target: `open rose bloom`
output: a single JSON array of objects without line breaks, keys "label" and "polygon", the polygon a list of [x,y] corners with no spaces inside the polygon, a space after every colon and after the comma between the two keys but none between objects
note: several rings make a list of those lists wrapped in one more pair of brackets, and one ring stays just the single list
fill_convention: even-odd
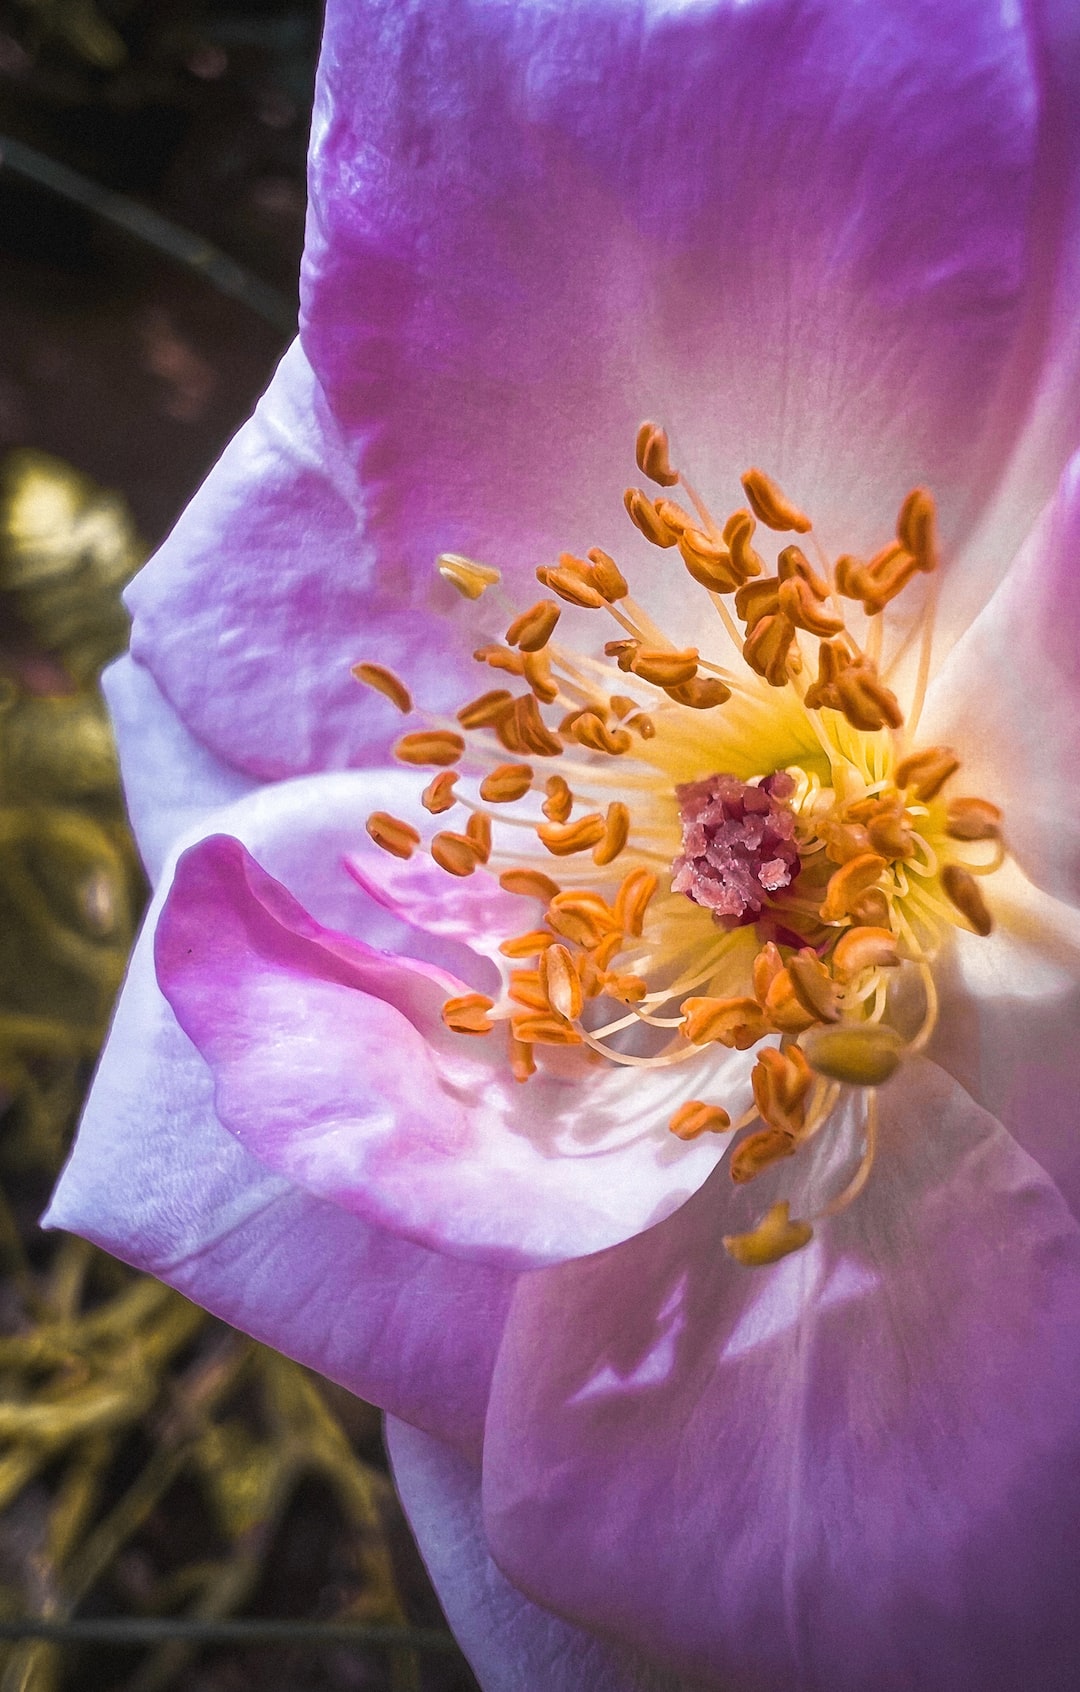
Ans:
[{"label": "open rose bloom", "polygon": [[1080,1677],[1080,460],[1080,16],[1071,0],[874,0],[414,0],[331,0],[316,102],[301,333],[256,412],[132,591],[133,646],[110,680],[134,824],[158,887],[74,1154],[49,1214],[385,1408],[397,1481],[451,1621],[487,1692],[912,1692],[1065,1692]]}]

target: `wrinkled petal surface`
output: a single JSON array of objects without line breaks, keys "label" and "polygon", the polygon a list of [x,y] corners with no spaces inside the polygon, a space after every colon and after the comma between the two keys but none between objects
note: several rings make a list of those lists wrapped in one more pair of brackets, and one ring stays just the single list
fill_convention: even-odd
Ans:
[{"label": "wrinkled petal surface", "polygon": [[737,1270],[722,1254],[715,1179],[665,1225],[612,1252],[523,1278],[515,1297],[495,1374],[485,1447],[485,1520],[496,1561],[528,1595],[580,1624],[608,1630],[662,1663],[736,1692],[797,1685],[804,1692],[979,1692],[1072,1687],[1080,1642],[1073,1601],[1080,1548],[1080,1337],[1080,1232],[1051,1183],[995,1122],[934,1066],[921,1062],[883,1091],[878,1163],[864,1194],[808,1247],[767,1273]]},{"label": "wrinkled petal surface", "polygon": [[530,1603],[509,1584],[492,1561],[485,1542],[481,1517],[479,1468],[441,1442],[404,1423],[390,1418],[386,1428],[395,1481],[448,1619],[485,1692],[603,1692],[695,1692],[689,1684],[644,1663],[633,1652],[607,1644]]}]

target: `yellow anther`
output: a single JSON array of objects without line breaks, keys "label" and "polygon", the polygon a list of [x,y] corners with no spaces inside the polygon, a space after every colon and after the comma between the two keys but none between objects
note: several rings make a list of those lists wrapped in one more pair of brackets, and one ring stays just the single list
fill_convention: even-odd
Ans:
[{"label": "yellow anther", "polygon": [[960,767],[960,761],[949,747],[934,747],[906,756],[896,767],[895,778],[898,787],[913,790],[917,801],[927,802],[938,794],[945,783]]},{"label": "yellow anther", "polygon": [[731,698],[731,689],[717,677],[696,677],[688,682],[664,688],[667,696],[677,703],[696,710],[712,709],[726,702]]},{"label": "yellow anther", "polygon": [[883,1084],[897,1071],[903,1056],[906,1044],[893,1029],[875,1022],[814,1030],[804,1038],[804,1048],[807,1060],[815,1072],[842,1083],[863,1087],[875,1087]]},{"label": "yellow anther", "polygon": [[684,1017],[682,1032],[694,1044],[718,1043],[732,1049],[745,1050],[758,1042],[769,1030],[762,1010],[755,998],[734,996],[725,998],[705,997],[691,997],[684,1000],[682,1006]]},{"label": "yellow anther", "polygon": [[548,947],[554,943],[554,936],[547,930],[536,929],[518,936],[512,937],[500,943],[499,950],[504,956],[514,961],[537,957]]},{"label": "yellow anther", "polygon": [[891,931],[880,927],[856,926],[843,932],[837,942],[831,960],[836,979],[844,983],[850,982],[868,968],[889,968],[897,966],[900,960],[896,947],[896,938]]},{"label": "yellow anther", "polygon": [[493,1000],[478,992],[447,999],[442,1006],[441,1015],[444,1025],[454,1033],[481,1035],[489,1033],[494,1026],[487,1013],[493,1008]]},{"label": "yellow anther", "polygon": [[554,898],[559,891],[558,884],[549,877],[538,871],[525,869],[504,871],[499,877],[499,884],[506,891],[514,895],[534,898],[546,902]]},{"label": "yellow anther", "polygon": [[661,426],[646,420],[640,425],[636,440],[636,462],[643,475],[663,487],[675,486],[679,479],[678,473],[672,470],[669,455],[669,443],[667,433]]},{"label": "yellow anther", "polygon": [[522,798],[531,786],[534,772],[528,764],[503,763],[488,774],[480,784],[479,790],[482,800],[491,803],[510,803]]},{"label": "yellow anther", "polygon": [[372,813],[366,823],[366,831],[375,844],[395,857],[406,860],[410,858],[420,841],[420,836],[417,830],[407,823],[385,812]]},{"label": "yellow anther", "polygon": [[466,729],[489,726],[497,720],[512,701],[514,696],[506,689],[495,689],[487,692],[459,709],[456,713],[457,720]]},{"label": "yellow anther", "polygon": [[542,953],[539,966],[540,981],[552,1009],[559,1015],[571,1021],[580,1016],[584,1002],[581,983],[569,951],[561,944],[555,943]]},{"label": "yellow anther", "polygon": [[514,1016],[511,1020],[511,1027],[514,1038],[526,1044],[541,1044],[559,1046],[581,1045],[583,1038],[571,1024],[549,1013],[542,1014]]},{"label": "yellow anther", "polygon": [[441,770],[424,789],[421,795],[421,804],[432,814],[441,814],[453,807],[456,802],[454,787],[459,778],[457,772],[450,770]]},{"label": "yellow anther", "polygon": [[722,1133],[730,1129],[731,1120],[727,1111],[720,1107],[698,1100],[688,1100],[676,1110],[669,1122],[669,1131],[682,1141],[691,1141],[706,1133]]},{"label": "yellow anther", "polygon": [[804,1125],[804,1106],[814,1076],[800,1047],[794,1044],[783,1052],[767,1047],[760,1052],[750,1076],[755,1103],[765,1125],[797,1136]]},{"label": "yellow anther", "polygon": [[589,573],[589,582],[602,596],[604,600],[610,603],[615,602],[625,597],[629,590],[627,581],[611,556],[599,548],[590,548],[587,554],[592,566]]},{"label": "yellow anther", "polygon": [[809,585],[802,577],[796,575],[780,582],[778,593],[780,609],[794,625],[820,637],[827,637],[839,634],[844,628],[843,619],[824,611]]},{"label": "yellow anther", "polygon": [[358,681],[380,693],[387,698],[404,714],[408,714],[413,707],[411,696],[404,684],[391,670],[378,664],[364,662],[353,665],[351,673]]},{"label": "yellow anther", "polygon": [[491,819],[484,813],[475,812],[469,817],[465,831],[467,839],[472,843],[480,862],[486,864],[490,856],[492,840]]},{"label": "yellow anther", "polygon": [[548,851],[556,856],[566,856],[590,849],[603,840],[606,830],[606,820],[601,813],[591,813],[576,821],[561,825],[548,823],[539,825],[536,830],[538,838]]},{"label": "yellow anther", "polygon": [[851,913],[852,901],[874,885],[887,867],[887,861],[878,854],[870,852],[861,854],[844,864],[830,877],[821,909],[822,921],[835,924]]},{"label": "yellow anther", "polygon": [[625,877],[618,890],[614,904],[614,917],[619,929],[629,936],[636,938],[641,937],[647,906],[658,888],[658,879],[653,873],[637,867]]},{"label": "yellow anther", "polygon": [[621,929],[613,910],[600,895],[581,890],[566,890],[553,896],[548,906],[547,920],[551,928],[563,937],[590,950],[612,937],[621,942]]},{"label": "yellow anther", "polygon": [[731,555],[727,548],[711,539],[699,529],[688,527],[678,537],[678,549],[689,574],[701,585],[714,592],[725,594],[734,591],[741,579],[734,567]]},{"label": "yellow anther", "polygon": [[660,548],[667,549],[675,545],[676,535],[662,519],[653,503],[641,489],[627,488],[624,497],[625,508],[632,521],[646,539]]},{"label": "yellow anther", "polygon": [[805,533],[812,529],[810,519],[790,501],[776,482],[760,469],[751,468],[742,476],[741,481],[749,503],[758,519],[772,530]]},{"label": "yellow anther", "polygon": [[778,581],[783,582],[796,578],[803,580],[816,599],[823,602],[829,595],[829,583],[811,565],[805,554],[799,546],[792,544],[785,547],[779,552],[777,562]]},{"label": "yellow anther", "polygon": [[795,996],[806,1010],[818,1021],[830,1023],[839,1019],[839,999],[836,985],[826,967],[809,947],[790,958],[787,967]]},{"label": "yellow anther", "polygon": [[779,949],[774,942],[767,942],[755,958],[752,967],[752,982],[755,995],[760,1005],[764,1006],[770,986],[783,969],[783,962]]},{"label": "yellow anther", "polygon": [[972,796],[951,799],[946,806],[946,832],[952,838],[968,841],[1000,838],[1002,815],[1000,808],[986,800]]},{"label": "yellow anther", "polygon": [[585,609],[599,609],[605,604],[604,598],[588,581],[564,566],[557,568],[542,566],[536,570],[537,579],[566,602]]},{"label": "yellow anther", "polygon": [[467,877],[475,871],[480,860],[475,842],[467,835],[451,831],[441,831],[432,838],[430,849],[432,858],[446,872],[459,877]]},{"label": "yellow anther", "polygon": [[452,585],[468,600],[477,600],[490,587],[501,580],[501,574],[499,570],[454,553],[442,553],[437,559],[436,566],[441,577]]},{"label": "yellow anther", "polygon": [[751,628],[764,617],[773,615],[780,610],[779,589],[779,580],[774,576],[762,580],[745,583],[736,593],[734,602],[737,616]]},{"label": "yellow anther", "polygon": [[506,632],[506,642],[526,652],[538,651],[546,645],[558,622],[561,614],[559,606],[550,600],[541,600],[514,619]]},{"label": "yellow anther", "polygon": [[457,762],[464,752],[464,739],[452,731],[429,730],[412,733],[401,737],[394,747],[395,756],[401,761],[415,765],[449,766]]},{"label": "yellow anther", "polygon": [[544,815],[552,822],[561,824],[566,822],[571,815],[573,804],[573,793],[562,776],[555,775],[547,779],[545,786],[546,798],[541,807]]},{"label": "yellow anther", "polygon": [[543,703],[553,703],[558,696],[559,688],[553,676],[549,652],[545,648],[534,652],[524,653],[523,672],[524,677],[535,696]]},{"label": "yellow anther", "polygon": [[808,1010],[796,993],[793,979],[789,968],[783,968],[772,978],[764,998],[764,1009],[769,1027],[785,1034],[798,1035],[813,1025],[817,1019],[815,1011]]},{"label": "yellow anther", "polygon": [[630,670],[641,679],[663,688],[690,681],[696,674],[699,658],[697,648],[676,650],[640,645],[633,655]]},{"label": "yellow anther", "polygon": [[935,570],[938,560],[936,529],[935,504],[932,494],[926,488],[916,488],[907,495],[899,513],[896,531],[899,541],[917,561],[920,570],[928,572]]},{"label": "yellow anther", "polygon": [[497,644],[491,644],[474,649],[472,656],[475,661],[485,663],[491,667],[519,676],[524,673],[524,660],[521,653]]},{"label": "yellow anther", "polygon": [[623,728],[609,729],[597,712],[587,710],[574,715],[568,730],[571,737],[579,743],[599,752],[615,756],[626,754],[632,743],[630,734]]},{"label": "yellow anther", "polygon": [[738,1184],[745,1184],[779,1161],[793,1155],[797,1148],[794,1138],[783,1130],[769,1127],[755,1131],[742,1140],[732,1153],[728,1166],[731,1179]]},{"label": "yellow anther", "polygon": [[751,668],[771,685],[777,687],[785,686],[788,678],[787,661],[795,635],[794,625],[784,614],[763,616],[750,630],[742,648],[744,658]]},{"label": "yellow anther", "polygon": [[976,933],[984,938],[992,932],[993,920],[977,881],[967,870],[956,864],[946,864],[941,873],[941,884],[946,895],[955,908],[963,915]]},{"label": "yellow anther", "polygon": [[723,528],[722,537],[730,552],[733,566],[741,583],[760,574],[764,564],[750,542],[756,526],[752,513],[740,508],[729,517]]},{"label": "yellow anther", "polygon": [[623,801],[615,801],[608,805],[605,820],[605,835],[593,850],[593,861],[599,867],[604,867],[614,861],[624,849],[628,840],[630,821],[630,811]]},{"label": "yellow anther", "polygon": [[723,1236],[724,1248],[734,1260],[744,1266],[757,1267],[770,1265],[805,1246],[813,1238],[813,1227],[802,1221],[789,1219],[789,1202],[783,1201],[772,1206],[760,1223],[751,1231],[740,1234]]},{"label": "yellow anther", "polygon": [[511,1034],[509,1046],[511,1072],[514,1080],[519,1083],[525,1083],[536,1071],[536,1063],[532,1047]]}]

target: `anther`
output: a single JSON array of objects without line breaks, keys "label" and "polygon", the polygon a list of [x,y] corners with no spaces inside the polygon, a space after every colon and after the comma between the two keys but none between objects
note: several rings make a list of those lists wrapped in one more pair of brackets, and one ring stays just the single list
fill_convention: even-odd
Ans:
[{"label": "anther", "polygon": [[794,1045],[782,1052],[768,1046],[760,1052],[751,1074],[751,1082],[755,1103],[764,1122],[769,1126],[797,1136],[804,1125],[804,1105],[813,1079],[811,1070],[800,1046]]},{"label": "anther", "polygon": [[424,789],[421,795],[421,804],[432,814],[441,814],[452,808],[456,802],[454,788],[459,777],[456,771],[448,770],[441,770]]},{"label": "anther", "polygon": [[715,1042],[736,1050],[748,1050],[769,1032],[768,1022],[755,998],[734,996],[725,998],[693,997],[685,999],[682,1006],[684,1017],[682,1032],[693,1044],[701,1045]]},{"label": "anther", "polygon": [[665,498],[658,498],[653,501],[654,509],[662,521],[677,537],[689,530],[697,527],[697,519],[693,517],[678,503]]},{"label": "anther", "polygon": [[482,799],[490,803],[510,803],[522,798],[531,786],[534,772],[528,764],[503,763],[488,774],[480,783],[479,792]]},{"label": "anther", "polygon": [[583,578],[565,567],[553,568],[541,565],[536,572],[537,579],[566,602],[585,609],[600,609],[605,603],[603,596]]},{"label": "anther", "polygon": [[535,696],[543,703],[553,703],[557,697],[559,689],[552,673],[550,656],[546,648],[537,651],[524,653],[523,675]]},{"label": "anther", "polygon": [[464,739],[459,735],[451,731],[430,730],[411,733],[400,738],[394,748],[395,756],[401,761],[415,765],[449,766],[457,762],[464,752]]},{"label": "anther", "polygon": [[887,867],[887,861],[876,853],[863,853],[841,866],[830,878],[820,912],[823,921],[827,923],[839,922],[850,913],[852,901],[874,885]]},{"label": "anther", "polygon": [[795,627],[785,615],[779,613],[762,617],[749,632],[742,648],[744,658],[751,668],[772,686],[781,687],[787,683],[787,660],[795,635]]},{"label": "anther", "polygon": [[813,1228],[806,1222],[790,1219],[788,1201],[782,1201],[772,1206],[761,1221],[753,1230],[740,1234],[723,1236],[723,1245],[730,1256],[743,1266],[758,1267],[770,1265],[805,1246],[813,1238]]},{"label": "anther", "polygon": [[911,826],[905,812],[897,808],[887,808],[880,811],[867,822],[867,835],[872,848],[884,857],[895,860],[908,857],[912,850],[913,835]]},{"label": "anther", "polygon": [[689,1142],[706,1133],[723,1133],[731,1128],[731,1120],[728,1112],[721,1107],[698,1100],[688,1100],[675,1111],[668,1124],[669,1131],[679,1139]]},{"label": "anther", "polygon": [[605,817],[599,813],[592,813],[566,825],[542,824],[537,827],[537,836],[548,851],[557,856],[566,856],[590,849],[603,840],[606,830]]},{"label": "anther", "polygon": [[457,720],[463,728],[468,729],[489,726],[499,718],[514,696],[507,689],[495,689],[487,692],[459,709],[456,713]]},{"label": "anther", "polygon": [[795,1138],[782,1130],[769,1127],[755,1131],[742,1140],[732,1153],[728,1166],[731,1179],[738,1184],[744,1184],[781,1160],[793,1155],[797,1148]]},{"label": "anther", "polygon": [[817,1019],[816,1012],[808,1008],[796,993],[794,980],[790,968],[784,967],[772,978],[764,997],[764,1010],[768,1027],[785,1034],[799,1035],[812,1026]]},{"label": "anther", "polygon": [[547,1014],[551,1008],[538,969],[512,970],[509,980],[508,993],[512,1001],[528,1010],[541,1014]]},{"label": "anther", "polygon": [[581,1045],[583,1036],[569,1023],[551,1014],[546,1015],[540,1014],[532,1015],[512,1016],[511,1025],[514,1038],[528,1044],[542,1044],[560,1046]]},{"label": "anther", "polygon": [[441,1015],[444,1025],[454,1033],[482,1035],[490,1033],[494,1025],[487,1014],[493,1007],[493,1000],[479,992],[448,999],[441,1008]]},{"label": "anther", "polygon": [[534,898],[546,902],[554,898],[559,891],[559,886],[555,881],[541,872],[527,869],[517,869],[503,872],[499,877],[499,883],[503,890],[515,895]]},{"label": "anther", "polygon": [[555,943],[542,953],[539,967],[540,981],[551,1008],[571,1022],[580,1016],[584,1002],[580,980],[569,952],[562,944]]},{"label": "anther", "polygon": [[663,688],[690,681],[696,675],[699,658],[697,649],[672,650],[641,645],[637,648],[630,665],[631,672],[641,679]]},{"label": "anther", "polygon": [[642,936],[644,919],[648,905],[658,886],[658,878],[651,872],[638,868],[629,872],[619,887],[614,904],[614,917],[620,929],[629,936],[636,938]]},{"label": "anther", "polygon": [[621,942],[622,932],[615,913],[601,896],[582,890],[571,890],[556,893],[552,898],[547,911],[547,920],[551,928],[563,937],[589,949],[597,947],[610,938]]},{"label": "anther", "polygon": [[741,579],[734,568],[731,555],[727,548],[714,542],[700,530],[689,527],[678,536],[678,549],[689,574],[701,585],[711,591],[726,594],[736,589]]},{"label": "anther", "polygon": [[505,706],[502,713],[493,724],[497,738],[506,749],[515,753],[531,752],[538,756],[556,756],[562,752],[562,744],[548,729],[540,715],[535,697],[531,693],[516,697],[511,705]]},{"label": "anther", "polygon": [[896,938],[891,931],[880,927],[857,926],[844,931],[836,943],[831,960],[835,978],[844,983],[850,982],[868,968],[889,968],[897,966],[900,961],[896,946]]},{"label": "anther", "polygon": [[744,509],[739,509],[729,517],[723,528],[722,537],[730,552],[733,565],[741,582],[760,575],[764,563],[750,542],[756,526],[753,515]]},{"label": "anther", "polygon": [[675,545],[676,536],[659,515],[653,503],[641,489],[627,488],[624,497],[625,508],[632,521],[646,539],[660,548],[667,549]]},{"label": "anther", "polygon": [[506,632],[506,642],[526,652],[538,651],[546,645],[558,622],[561,614],[559,606],[550,600],[541,600],[515,618]]},{"label": "anther", "polygon": [[934,747],[907,756],[896,765],[895,778],[898,788],[913,789],[917,801],[927,802],[938,794],[945,783],[960,767],[960,761],[949,747]]},{"label": "anther", "polygon": [[967,920],[976,933],[983,937],[989,936],[993,928],[993,919],[975,878],[958,864],[946,864],[941,873],[941,884],[948,899]]},{"label": "anther", "polygon": [[767,942],[755,958],[752,967],[752,982],[755,995],[760,1005],[764,1006],[767,995],[772,983],[784,968],[782,958],[779,949],[774,942]]},{"label": "anther", "polygon": [[778,577],[771,577],[763,580],[746,583],[736,592],[734,601],[736,613],[743,622],[751,627],[766,616],[774,615],[780,608]]},{"label": "anther", "polygon": [[823,638],[839,634],[844,628],[843,620],[823,610],[808,583],[801,576],[793,576],[780,582],[778,596],[780,609],[795,626]]},{"label": "anther", "polygon": [[472,600],[479,599],[489,586],[501,581],[501,574],[499,570],[454,553],[439,554],[436,564],[440,576],[452,585],[466,598]]},{"label": "anther", "polygon": [[385,812],[375,812],[366,820],[366,831],[375,844],[392,855],[405,860],[409,859],[420,842],[420,836],[417,830],[407,823]]},{"label": "anther", "polygon": [[648,983],[641,977],[632,973],[610,973],[604,975],[598,983],[597,989],[620,1002],[631,1004],[640,1003],[648,993]]},{"label": "anther", "polygon": [[621,671],[629,673],[633,658],[642,643],[633,639],[621,639],[606,642],[604,646],[605,656],[614,657]]},{"label": "anther", "polygon": [[776,531],[808,532],[812,526],[809,518],[790,501],[775,481],[759,469],[751,468],[742,476],[741,481],[749,503],[758,519],[768,527]]},{"label": "anther", "polygon": [[629,587],[627,581],[611,556],[599,548],[590,548],[587,555],[592,565],[589,574],[589,583],[609,603],[616,602],[628,595]]},{"label": "anther", "polygon": [[886,726],[896,729],[903,725],[903,715],[896,696],[879,678],[868,660],[860,660],[842,671],[835,682],[835,689],[841,711],[851,725],[864,732],[874,732]]},{"label": "anther", "polygon": [[536,1062],[532,1047],[511,1034],[509,1045],[511,1074],[517,1083],[525,1083],[536,1071]]},{"label": "anther", "polygon": [[467,835],[451,831],[441,831],[433,837],[430,846],[431,856],[438,865],[448,873],[460,877],[466,877],[472,874],[478,866],[479,858],[474,841]]},{"label": "anther", "polygon": [[493,668],[505,671],[516,676],[522,675],[524,671],[524,660],[521,653],[497,644],[490,644],[474,650],[472,656],[475,661],[484,663]]},{"label": "anther", "polygon": [[790,544],[779,551],[777,562],[777,573],[780,583],[796,578],[802,579],[816,599],[823,602],[829,595],[829,583],[811,565],[805,554],[798,545]]},{"label": "anther", "polygon": [[608,805],[605,820],[605,835],[593,850],[593,861],[599,867],[604,867],[614,861],[626,846],[629,834],[630,816],[629,809],[623,801],[615,801]]},{"label": "anther", "polygon": [[402,714],[408,714],[414,708],[411,696],[404,684],[392,671],[385,667],[377,664],[362,662],[353,666],[351,673],[358,681],[380,693],[392,702]]},{"label": "anther", "polygon": [[499,949],[500,953],[510,959],[516,961],[537,957],[554,943],[554,936],[547,930],[536,929],[500,942]]},{"label": "anther", "polygon": [[972,796],[951,799],[946,806],[946,833],[952,838],[967,841],[1000,838],[1002,813],[999,807],[981,798]]},{"label": "anther", "polygon": [[865,1023],[815,1030],[805,1036],[804,1049],[807,1061],[815,1072],[842,1083],[862,1087],[875,1087],[883,1084],[898,1070],[904,1051],[904,1042],[895,1030],[877,1023]]},{"label": "anther", "polygon": [[673,701],[692,709],[700,710],[711,709],[728,701],[731,696],[731,689],[717,677],[695,677],[688,682],[673,686],[668,686],[664,690]]},{"label": "anther", "polygon": [[795,996],[809,1013],[819,1021],[831,1024],[839,1019],[839,1000],[836,985],[828,970],[811,949],[807,948],[790,958],[787,967]]},{"label": "anther", "polygon": [[935,507],[933,497],[926,488],[916,488],[906,496],[899,513],[896,530],[899,541],[917,561],[920,570],[930,572],[935,569],[938,561],[936,534]]},{"label": "anther", "polygon": [[637,464],[643,475],[663,487],[675,486],[679,479],[678,473],[672,470],[669,455],[669,443],[667,433],[661,426],[646,420],[640,426],[637,434],[635,455]]},{"label": "anther", "polygon": [[570,736],[579,743],[599,752],[614,756],[622,755],[628,751],[632,743],[630,735],[625,729],[609,729],[596,712],[584,711],[575,717],[569,728]]},{"label": "anther", "polygon": [[552,775],[545,783],[546,798],[541,807],[544,815],[552,822],[560,824],[565,823],[570,817],[573,804],[573,795],[565,779],[557,775]]},{"label": "anther", "polygon": [[490,856],[492,840],[491,819],[484,813],[475,812],[469,817],[466,827],[466,837],[472,844],[480,862],[486,864]]}]

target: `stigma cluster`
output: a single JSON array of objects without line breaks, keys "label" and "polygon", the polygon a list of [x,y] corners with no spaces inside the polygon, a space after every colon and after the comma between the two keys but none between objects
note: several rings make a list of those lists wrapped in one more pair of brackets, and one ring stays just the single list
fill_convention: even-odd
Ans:
[{"label": "stigma cluster", "polygon": [[[523,610],[506,607],[502,637],[477,646],[472,657],[499,681],[463,703],[453,719],[425,716],[394,748],[400,762],[432,771],[419,798],[426,813],[455,823],[426,831],[383,811],[367,820],[372,841],[400,859],[422,849],[452,879],[485,871],[528,904],[529,918],[501,942],[502,994],[467,993],[444,1004],[445,1026],[461,1036],[505,1037],[509,1068],[524,1083],[550,1048],[574,1048],[624,1066],[686,1066],[687,1094],[668,1124],[677,1139],[733,1135],[728,1172],[741,1185],[796,1154],[830,1122],[843,1089],[856,1089],[865,1111],[862,1162],[820,1216],[852,1202],[873,1165],[877,1089],[928,1042],[938,1010],[931,966],[950,927],[988,935],[993,921],[980,884],[1003,860],[1000,813],[985,799],[953,792],[960,763],[948,747],[917,745],[917,728],[930,667],[937,546],[933,498],[920,487],[904,499],[891,536],[873,557],[828,559],[815,541],[810,518],[760,469],[742,476],[745,504],[720,521],[671,462],[666,432],[648,422],[637,433],[637,467],[661,492],[632,487],[624,495],[627,518],[654,548],[678,556],[686,593],[699,595],[709,649],[677,646],[634,599],[620,565],[599,547],[536,569],[545,596]],[[712,1045],[754,1052],[750,1106],[733,1121],[724,1101],[694,1095],[694,1059]],[[724,1238],[729,1254],[745,1264],[769,1263],[806,1243],[815,1223],[775,1204],[751,1232]],[[466,599],[490,604],[501,592],[496,568],[444,553],[437,568]],[[615,639],[563,642],[557,638],[564,606],[616,624]],[[381,665],[360,662],[353,673],[409,715],[414,705],[404,681]],[[898,595],[922,580],[922,608],[894,638],[886,614]],[[893,1014],[898,982],[915,980],[922,1009],[915,1026]],[[915,639],[917,656],[906,710],[891,685]],[[769,536],[799,536],[778,546],[771,570],[762,555]]]}]

